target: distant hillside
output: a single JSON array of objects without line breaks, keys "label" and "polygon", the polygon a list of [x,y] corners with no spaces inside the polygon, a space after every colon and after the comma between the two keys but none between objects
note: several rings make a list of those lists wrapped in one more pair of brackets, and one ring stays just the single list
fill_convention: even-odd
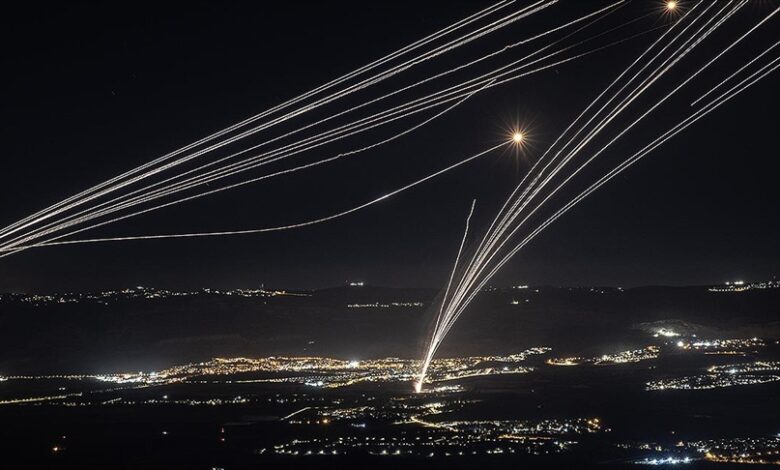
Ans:
[{"label": "distant hillside", "polygon": [[[152,289],[139,292],[42,298],[37,304],[24,296],[4,295],[0,300],[0,374],[35,372],[93,372],[158,368],[180,362],[201,360],[216,356],[306,355],[311,354],[358,358],[394,355],[409,357],[420,356],[431,316],[430,306],[437,292],[425,289],[400,289],[366,286],[325,289],[299,295],[279,295],[256,291],[230,292],[204,291],[177,295]],[[724,337],[747,336],[780,337],[780,288],[740,292],[709,292],[706,287],[646,287],[627,290],[533,287],[526,289],[500,289],[481,293],[456,325],[442,347],[441,355],[504,353],[540,345],[551,346],[562,352],[590,353],[643,344],[648,339],[648,327],[665,322],[697,328],[700,333]]]}]

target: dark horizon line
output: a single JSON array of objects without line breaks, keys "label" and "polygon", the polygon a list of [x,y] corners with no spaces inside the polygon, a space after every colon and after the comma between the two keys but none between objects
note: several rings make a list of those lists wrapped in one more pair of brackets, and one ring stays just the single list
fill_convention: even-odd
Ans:
[{"label": "dark horizon line", "polygon": [[[312,288],[305,288],[278,286],[234,287],[229,288],[209,287],[201,287],[189,289],[180,289],[152,286],[135,285],[98,290],[85,290],[58,292],[24,292],[2,291],[0,295],[45,295],[49,296],[114,292],[143,289],[162,290],[179,293],[188,292],[200,292],[209,290],[222,292],[242,290],[255,290],[295,292],[315,292],[343,288],[378,288],[400,290],[410,289],[423,290],[441,290],[441,287],[421,286],[400,286],[372,284],[364,283],[360,285],[352,285],[348,282],[342,284],[321,286]],[[673,283],[659,284],[645,284],[626,287],[614,285],[568,285],[534,284],[496,285],[485,286],[482,291],[493,289],[512,289],[522,285],[530,289],[600,289],[631,290],[649,288],[699,288],[729,285],[734,285],[734,281],[693,284],[677,284]],[[746,285],[764,282],[779,282],[778,278],[774,275],[771,279],[753,280],[740,279],[735,281],[742,282]]]}]

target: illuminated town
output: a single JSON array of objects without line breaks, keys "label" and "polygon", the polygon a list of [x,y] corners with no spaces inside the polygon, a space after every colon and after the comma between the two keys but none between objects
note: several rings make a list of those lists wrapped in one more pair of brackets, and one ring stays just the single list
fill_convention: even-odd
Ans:
[{"label": "illuminated town", "polygon": [[[657,466],[694,464],[702,461],[740,463],[779,463],[780,438],[759,435],[699,440],[675,434],[675,442],[634,441],[620,437],[620,421],[609,417],[582,414],[527,417],[505,416],[487,390],[501,390],[504,382],[519,380],[533,384],[553,374],[566,382],[567,370],[584,370],[588,374],[686,358],[718,361],[700,369],[700,374],[667,377],[628,387],[637,397],[674,392],[704,393],[721,388],[765,387],[780,380],[780,360],[757,359],[739,362],[719,362],[733,355],[710,355],[714,351],[742,351],[754,356],[774,348],[776,342],[758,338],[694,339],[668,329],[650,337],[656,342],[645,347],[592,356],[556,356],[552,347],[540,346],[512,354],[434,359],[422,393],[412,391],[420,361],[400,358],[352,359],[312,356],[303,357],[273,356],[261,358],[219,358],[152,371],[74,375],[12,375],[2,376],[0,410],[20,407],[75,409],[101,408],[112,414],[122,409],[151,410],[180,407],[222,410],[265,409],[266,415],[244,422],[225,422],[218,428],[217,441],[226,446],[254,427],[280,426],[285,431],[276,438],[266,438],[253,450],[257,455],[291,459],[315,459],[330,456],[361,456],[420,459],[525,456],[529,458],[558,455],[576,455],[596,445],[608,446],[599,452],[626,453],[634,464]],[[16,384],[52,392],[15,396],[2,388]],[[51,445],[52,453],[67,454],[73,446],[62,438]],[[178,432],[167,429],[158,432],[169,438]]]},{"label": "illuminated town", "polygon": [[53,304],[86,303],[92,302],[104,305],[115,302],[119,302],[136,299],[143,300],[160,300],[172,298],[205,295],[242,297],[247,298],[285,296],[308,296],[306,292],[289,292],[285,290],[247,289],[235,289],[225,290],[206,288],[196,291],[176,291],[151,287],[138,286],[129,288],[91,293],[67,293],[52,295],[0,294],[0,302],[19,302],[36,306],[44,306]]},{"label": "illuminated town", "polygon": [[[632,466],[695,466],[705,464],[780,463],[780,441],[774,412],[780,379],[780,343],[775,335],[760,336],[743,326],[723,330],[695,322],[671,319],[629,323],[616,335],[605,335],[596,328],[581,336],[574,330],[565,342],[540,343],[516,349],[501,346],[506,353],[434,356],[419,392],[420,358],[399,355],[319,354],[317,348],[334,347],[310,329],[300,336],[297,347],[307,354],[221,355],[204,360],[173,362],[158,368],[62,374],[43,363],[32,373],[9,372],[0,374],[0,415],[24,427],[14,416],[66,414],[55,435],[34,438],[36,445],[45,446],[49,457],[62,460],[88,451],[93,429],[106,416],[140,415],[146,424],[122,430],[111,442],[121,442],[136,433],[167,442],[186,442],[193,431],[170,414],[184,413],[209,422],[196,432],[214,459],[209,468],[230,468],[222,457],[248,452],[257,463],[287,462],[291,465],[315,465],[336,458],[359,462],[366,458],[390,462],[471,462],[477,458],[495,462],[624,462]],[[3,294],[2,305],[28,312],[133,310],[138,306],[161,308],[207,302],[255,311],[327,307],[350,319],[344,325],[367,318],[415,318],[427,311],[433,302],[419,291],[385,291],[353,281],[328,293],[282,289],[204,289],[185,291],[140,287],[83,294],[30,295]],[[633,293],[617,288],[547,288],[522,285],[507,288],[489,287],[483,293],[513,316],[549,302],[552,296],[621,300]],[[770,293],[769,287],[752,289],[753,294]],[[93,424],[84,429],[75,424],[87,419]],[[721,393],[733,394],[724,408]],[[495,351],[489,343],[476,349]]]}]

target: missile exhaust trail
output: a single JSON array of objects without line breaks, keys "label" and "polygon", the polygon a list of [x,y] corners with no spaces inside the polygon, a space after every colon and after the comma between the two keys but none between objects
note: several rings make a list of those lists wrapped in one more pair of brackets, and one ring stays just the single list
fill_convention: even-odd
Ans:
[{"label": "missile exhaust trail", "polygon": [[[317,224],[343,217],[378,203],[417,186],[501,148],[505,147],[509,143],[503,142],[495,146],[488,148],[426,176],[389,192],[381,196],[346,210],[333,214],[315,219],[286,225],[254,229],[231,231],[206,232],[137,236],[100,238],[79,240],[47,242],[13,249],[14,250],[38,247],[49,246],[119,241],[202,237],[261,233],[294,229]],[[10,255],[10,251],[0,255],[0,257]]]},{"label": "missile exhaust trail", "polygon": [[[530,227],[530,232],[505,253],[501,252],[536,211],[542,207],[588,164],[643,119],[703,72],[741,41],[776,14],[778,8],[697,69],[659,101],[652,106],[584,161],[580,163],[539,202],[529,212],[525,210],[541,191],[587,144],[643,93],[747,3],[740,1],[727,3],[686,37],[687,31],[707,15],[714,4],[707,6],[648,62],[580,127],[556,153],[552,159],[540,166],[550,152],[574,127],[640,60],[635,61],[614,80],[566,129],[531,168],[503,205],[479,243],[475,252],[462,270],[452,296],[445,295],[415,385],[418,392],[424,385],[428,367],[441,343],[456,321],[476,295],[512,256],[554,221],[608,181],[665,142],[778,68],[777,59],[770,62],[635,153],[561,207],[541,223]],[[685,37],[676,50],[649,71],[624,97],[619,98],[628,85],[641,75],[669,46]],[[655,49],[663,36],[640,55],[639,59]],[[750,61],[741,70],[763,57],[774,46]],[[553,168],[549,168],[569,146],[573,146]],[[699,2],[686,13],[685,17],[703,3]],[[732,78],[736,72],[719,84],[716,88]]]}]

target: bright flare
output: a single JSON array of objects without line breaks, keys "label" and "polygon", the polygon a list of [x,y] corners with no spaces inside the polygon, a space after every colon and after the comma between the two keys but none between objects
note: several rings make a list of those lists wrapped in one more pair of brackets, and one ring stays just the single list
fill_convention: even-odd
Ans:
[{"label": "bright flare", "polygon": [[518,144],[522,142],[524,138],[523,134],[520,132],[515,132],[512,137],[513,141]]},{"label": "bright flare", "polygon": [[666,9],[670,11],[671,11],[675,10],[677,6],[677,2],[675,1],[668,1],[666,4]]}]

